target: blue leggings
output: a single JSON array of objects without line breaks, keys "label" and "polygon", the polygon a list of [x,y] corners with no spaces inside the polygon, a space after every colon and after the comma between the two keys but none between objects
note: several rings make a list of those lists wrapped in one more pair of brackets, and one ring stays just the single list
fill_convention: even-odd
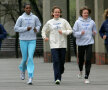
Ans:
[{"label": "blue leggings", "polygon": [[35,51],[36,45],[36,40],[20,40],[20,47],[22,55],[22,60],[20,65],[19,66],[20,71],[25,72],[27,68],[28,73],[28,77],[31,78],[33,78],[34,72],[34,67],[33,56]]}]

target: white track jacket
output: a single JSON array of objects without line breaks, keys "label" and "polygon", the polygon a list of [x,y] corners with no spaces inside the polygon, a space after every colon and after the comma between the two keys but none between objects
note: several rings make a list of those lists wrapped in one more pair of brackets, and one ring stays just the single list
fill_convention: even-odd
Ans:
[{"label": "white track jacket", "polygon": [[[43,39],[47,37],[47,34],[49,34],[49,41],[50,47],[51,49],[58,48],[67,48],[67,35],[68,35],[72,33],[72,29],[70,25],[66,20],[62,18],[59,18],[57,19],[54,18],[48,21],[47,22],[43,27],[42,30],[42,37]],[[62,34],[59,34],[58,30],[62,30]]]}]

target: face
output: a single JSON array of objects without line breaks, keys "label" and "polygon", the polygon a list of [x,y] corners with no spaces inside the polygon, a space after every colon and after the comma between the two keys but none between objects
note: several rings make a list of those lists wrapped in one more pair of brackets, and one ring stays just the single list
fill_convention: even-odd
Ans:
[{"label": "face", "polygon": [[83,10],[82,15],[83,18],[86,19],[88,18],[89,14],[88,10]]},{"label": "face", "polygon": [[26,5],[24,9],[27,14],[29,15],[31,11],[31,6],[30,5]]},{"label": "face", "polygon": [[59,18],[61,14],[60,11],[60,9],[54,9],[54,10],[53,14],[54,18]]}]

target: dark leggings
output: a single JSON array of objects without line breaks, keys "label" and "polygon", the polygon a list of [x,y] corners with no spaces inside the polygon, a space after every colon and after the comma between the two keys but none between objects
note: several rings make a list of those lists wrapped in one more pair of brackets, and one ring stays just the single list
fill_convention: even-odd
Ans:
[{"label": "dark leggings", "polygon": [[[84,60],[85,59],[85,79],[88,79],[90,73],[91,65],[92,49],[92,45],[86,45],[84,46],[78,46],[78,51],[79,65],[79,70],[82,71],[83,70]],[[85,56],[86,53],[86,57]],[[84,57],[85,57],[85,58],[84,58]]]}]

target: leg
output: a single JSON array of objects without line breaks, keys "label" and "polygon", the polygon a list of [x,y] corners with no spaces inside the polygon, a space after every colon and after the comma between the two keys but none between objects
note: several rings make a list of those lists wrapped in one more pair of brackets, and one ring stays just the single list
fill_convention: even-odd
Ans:
[{"label": "leg", "polygon": [[25,71],[27,68],[26,64],[27,58],[27,51],[28,43],[26,41],[20,40],[20,47],[22,55],[22,60],[20,66],[19,64],[19,68],[21,72],[25,72]]},{"label": "leg", "polygon": [[28,49],[28,58],[27,69],[29,78],[33,78],[34,71],[34,67],[33,56],[35,51],[36,45],[36,40],[31,40],[30,42],[29,40]]},{"label": "leg", "polygon": [[85,79],[88,79],[91,67],[91,63],[92,51],[92,45],[88,45],[86,48],[86,57],[85,70]]},{"label": "leg", "polygon": [[51,51],[53,62],[54,75],[55,81],[57,80],[60,74],[60,73],[59,69],[60,71],[59,66],[59,54],[58,49],[51,49]]},{"label": "leg", "polygon": [[61,48],[60,51],[59,55],[60,53],[60,73],[63,74],[64,72],[64,68],[65,60],[66,48]]},{"label": "leg", "polygon": [[78,56],[79,60],[78,65],[79,63],[79,69],[81,73],[83,69],[84,60],[85,48],[85,46],[78,46]]}]

